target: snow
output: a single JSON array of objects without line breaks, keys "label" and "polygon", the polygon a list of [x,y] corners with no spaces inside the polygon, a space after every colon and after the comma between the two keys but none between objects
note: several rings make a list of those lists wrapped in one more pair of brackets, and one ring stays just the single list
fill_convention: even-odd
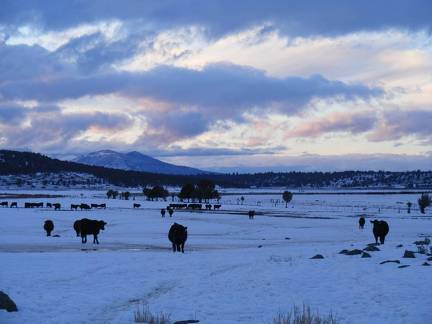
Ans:
[{"label": "snow", "polygon": [[[59,211],[48,209],[0,208],[0,289],[14,299],[19,309],[17,313],[0,312],[0,323],[133,323],[133,313],[139,305],[148,305],[151,311],[169,313],[173,320],[197,319],[204,323],[269,323],[279,311],[288,311],[293,306],[306,304],[323,314],[333,313],[343,323],[430,323],[432,268],[420,265],[428,258],[417,253],[415,259],[401,259],[405,249],[417,251],[412,242],[426,236],[432,237],[432,214],[429,208],[426,215],[420,215],[416,206],[417,194],[401,195],[328,195],[296,195],[286,209],[284,203],[274,204],[282,195],[262,195],[255,189],[255,194],[245,195],[244,205],[236,204],[240,195],[226,195],[222,199],[223,210],[207,212],[176,211],[172,219],[160,217],[160,210],[169,202],[107,200],[103,191],[52,192],[66,197],[50,199],[7,199],[23,205],[24,201],[61,202],[63,210]],[[337,254],[342,249],[363,248],[374,241],[369,219],[384,219],[390,224],[390,232],[380,252],[371,252],[371,259]],[[72,228],[73,221],[84,217],[105,220],[108,224],[99,237],[100,245],[82,244]],[[169,228],[174,221],[187,226],[189,235],[184,254],[172,253],[167,236]],[[69,211],[68,205],[83,202],[108,204],[107,210]],[[52,219],[55,224],[54,233],[61,237],[46,237],[42,227],[44,219]],[[401,269],[394,263],[380,265],[380,261],[397,259],[411,267]],[[359,230],[357,221],[360,214],[368,217],[365,229]],[[249,220],[245,214],[250,208],[259,212],[254,220]],[[411,201],[415,207],[410,215],[406,211],[406,201]],[[324,255],[324,260],[310,260],[317,253]],[[131,208],[134,202],[143,205],[139,210]]]}]

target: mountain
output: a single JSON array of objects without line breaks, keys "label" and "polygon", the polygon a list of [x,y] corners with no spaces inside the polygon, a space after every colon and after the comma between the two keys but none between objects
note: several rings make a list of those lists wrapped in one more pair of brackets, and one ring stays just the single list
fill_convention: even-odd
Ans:
[{"label": "mountain", "polygon": [[117,169],[137,171],[164,174],[187,175],[192,175],[209,174],[210,172],[200,170],[184,166],[180,166],[164,162],[135,151],[127,153],[121,153],[110,150],[103,150],[79,156],[73,160],[75,162],[85,164]]}]

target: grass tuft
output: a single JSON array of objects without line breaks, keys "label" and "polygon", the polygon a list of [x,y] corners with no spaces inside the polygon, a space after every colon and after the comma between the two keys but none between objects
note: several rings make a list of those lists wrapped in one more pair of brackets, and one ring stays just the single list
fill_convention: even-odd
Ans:
[{"label": "grass tuft", "polygon": [[313,313],[310,306],[303,305],[303,307],[294,306],[288,313],[284,313],[280,312],[273,318],[273,324],[337,324],[338,322],[332,313],[326,316],[323,316],[318,313]]},{"label": "grass tuft", "polygon": [[150,311],[148,306],[138,306],[138,308],[134,313],[134,322],[136,323],[157,324],[170,324],[171,322],[170,318],[170,314],[165,314],[161,312],[158,314],[154,314]]}]

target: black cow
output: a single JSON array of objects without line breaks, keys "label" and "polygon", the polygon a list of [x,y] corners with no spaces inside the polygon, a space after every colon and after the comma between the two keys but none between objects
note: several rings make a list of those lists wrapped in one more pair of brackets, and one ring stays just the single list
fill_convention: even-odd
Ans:
[{"label": "black cow", "polygon": [[52,220],[46,220],[43,227],[47,234],[47,236],[51,236],[51,232],[52,232],[54,228],[54,224]]},{"label": "black cow", "polygon": [[26,202],[24,206],[26,208],[34,208],[43,207],[43,203],[42,202],[38,203],[32,203]]},{"label": "black cow", "polygon": [[81,206],[77,204],[71,204],[70,209],[73,210],[77,210],[78,206],[79,207]]},{"label": "black cow", "polygon": [[217,210],[215,209],[219,210],[221,206],[221,204],[217,204],[213,205],[214,210]]},{"label": "black cow", "polygon": [[104,230],[105,228],[104,227],[107,223],[102,220],[92,220],[84,218],[80,220],[80,233],[82,240],[83,244],[87,242],[87,235],[93,235],[94,237],[93,244],[99,244],[99,242],[97,236],[100,232],[100,230]]},{"label": "black cow", "polygon": [[187,239],[187,227],[181,225],[176,223],[174,223],[171,227],[168,234],[168,237],[172,245],[173,252],[180,252],[184,253],[184,245]]},{"label": "black cow", "polygon": [[187,204],[183,203],[184,204],[174,204],[177,206],[174,208],[185,209],[187,208]]},{"label": "black cow", "polygon": [[8,207],[8,202],[6,201],[2,202],[0,202],[0,206],[4,207]]},{"label": "black cow", "polygon": [[364,217],[360,217],[359,220],[359,228],[362,229],[364,228],[365,223],[365,219]]},{"label": "black cow", "polygon": [[166,211],[163,207],[160,212],[162,217],[166,217],[165,216]]},{"label": "black cow", "polygon": [[169,208],[176,209],[182,209],[187,208],[187,204],[177,204],[171,203],[170,205],[169,203]]},{"label": "black cow", "polygon": [[104,203],[102,204],[91,204],[91,208],[101,208],[106,209],[106,204]]},{"label": "black cow", "polygon": [[206,210],[211,210],[212,209],[212,205],[210,204],[206,204],[205,206]]},{"label": "black cow", "polygon": [[56,209],[54,210],[60,210],[61,208],[61,204],[59,203],[55,203],[51,205]]},{"label": "black cow", "polygon": [[249,219],[253,219],[255,215],[255,211],[253,210],[249,210],[248,214],[249,218]]},{"label": "black cow", "polygon": [[141,206],[141,204],[135,203],[133,204],[133,208],[140,208]]},{"label": "black cow", "polygon": [[10,207],[11,208],[15,207],[15,208],[19,207],[17,205],[17,202],[11,202]]},{"label": "black cow", "polygon": [[190,203],[192,204],[188,204],[187,207],[189,209],[195,210],[196,209],[201,210],[202,208],[202,204],[196,203]]},{"label": "black cow", "polygon": [[73,227],[76,233],[77,238],[78,237],[80,236],[81,228],[81,220],[76,220],[73,225]]},{"label": "black cow", "polygon": [[52,206],[53,208],[52,203],[46,203],[46,208],[52,208]]},{"label": "black cow", "polygon": [[170,217],[172,217],[172,216],[174,212],[175,211],[171,208],[167,208],[168,212]]},{"label": "black cow", "polygon": [[373,220],[375,221],[370,221],[373,225],[373,232],[376,242],[377,245],[378,243],[378,237],[379,239],[381,244],[384,244],[385,238],[389,231],[389,226],[387,222],[383,221]]},{"label": "black cow", "polygon": [[87,204],[83,203],[82,202],[79,206],[81,210],[86,209],[84,210],[89,210],[92,208]]}]

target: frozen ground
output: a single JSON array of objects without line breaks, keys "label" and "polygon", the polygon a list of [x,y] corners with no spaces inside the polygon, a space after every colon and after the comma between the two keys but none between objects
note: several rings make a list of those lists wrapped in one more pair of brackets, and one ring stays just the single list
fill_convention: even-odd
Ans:
[{"label": "frozen ground", "polygon": [[[418,195],[325,195],[295,196],[287,209],[283,203],[275,204],[280,195],[245,195],[244,205],[237,205],[238,195],[223,196],[221,212],[175,212],[173,218],[161,218],[159,211],[167,202],[105,200],[103,192],[63,192],[67,197],[56,199],[36,199],[32,201],[61,202],[65,210],[0,208],[0,288],[14,299],[20,311],[16,313],[0,312],[0,323],[133,323],[133,313],[139,305],[148,305],[151,311],[169,313],[173,320],[197,319],[204,323],[270,323],[274,315],[295,305],[308,304],[324,315],[331,311],[343,323],[432,323],[432,267],[422,266],[427,257],[418,253],[415,259],[401,259],[405,249],[416,250],[412,242],[424,236],[432,236],[432,212],[422,217],[416,208],[409,216],[406,212],[406,201],[416,202]],[[363,231],[358,229],[357,220],[360,214],[389,221],[390,229],[386,244],[368,258],[337,254],[342,249],[363,248],[373,241],[370,222]],[[101,245],[90,244],[82,245],[72,228],[73,221],[84,217],[104,220],[109,224],[99,238]],[[167,237],[168,228],[175,221],[187,226],[189,234],[185,254],[172,254]],[[107,203],[107,210],[71,211],[67,209],[70,203]],[[42,226],[45,219],[53,219],[58,238],[45,236]],[[396,259],[411,267],[400,268],[394,263],[380,265],[381,260]],[[252,221],[243,213],[253,208],[260,214]],[[325,256],[324,260],[310,260],[317,252]],[[133,201],[142,203],[141,209],[131,209]],[[32,199],[7,199],[18,201],[19,205]]]}]

